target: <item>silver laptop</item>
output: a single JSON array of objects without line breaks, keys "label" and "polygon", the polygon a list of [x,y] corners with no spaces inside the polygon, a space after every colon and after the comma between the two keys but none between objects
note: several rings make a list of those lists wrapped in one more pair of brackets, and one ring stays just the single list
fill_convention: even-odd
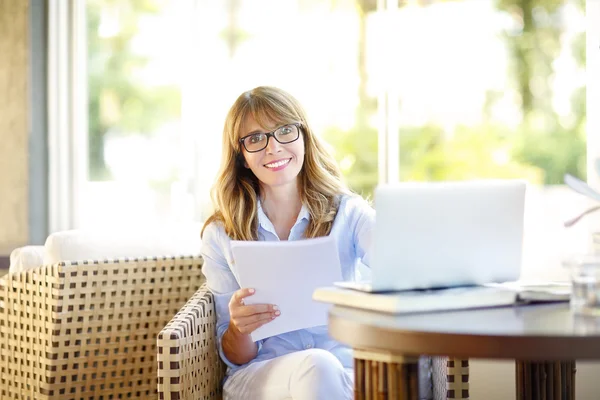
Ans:
[{"label": "silver laptop", "polygon": [[346,282],[338,285],[360,290],[378,292],[417,289],[445,288],[515,280],[519,278],[521,266],[525,193],[526,185],[522,180],[482,180],[480,181],[410,183],[402,183],[379,186],[375,193],[376,222],[373,255],[371,262],[371,280],[367,282]]}]

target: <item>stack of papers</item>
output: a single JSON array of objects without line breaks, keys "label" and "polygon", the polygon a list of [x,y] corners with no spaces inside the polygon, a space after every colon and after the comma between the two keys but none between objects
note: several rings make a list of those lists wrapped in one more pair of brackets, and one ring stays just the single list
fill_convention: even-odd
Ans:
[{"label": "stack of papers", "polygon": [[571,284],[568,282],[539,282],[515,281],[513,282],[509,282],[494,284],[495,283],[484,285],[487,287],[497,288],[514,292],[517,296],[517,300],[520,302],[534,302],[569,301],[571,294]]},{"label": "stack of papers", "polygon": [[371,293],[331,286],[317,289],[312,296],[314,300],[344,306],[396,314],[441,311],[498,306],[506,306],[515,304],[516,298],[514,293],[503,289],[480,287],[471,287],[431,290],[421,290],[379,293]]},{"label": "stack of papers", "polygon": [[373,293],[333,286],[318,288],[313,295],[314,300],[337,305],[395,314],[444,311],[505,306],[511,306],[525,303],[542,302],[569,301],[570,295],[570,285],[561,283],[531,283],[526,285],[520,282],[508,282],[508,283],[441,289],[400,291],[396,292]]},{"label": "stack of papers", "polygon": [[251,336],[254,341],[283,333],[327,324],[327,313],[329,306],[312,300],[312,294],[318,287],[327,286],[342,279],[341,267],[335,237],[323,237],[294,241],[232,241],[231,245],[236,270],[241,287],[255,289],[255,294],[244,299],[246,304],[273,304],[279,307],[281,315],[253,332]]}]

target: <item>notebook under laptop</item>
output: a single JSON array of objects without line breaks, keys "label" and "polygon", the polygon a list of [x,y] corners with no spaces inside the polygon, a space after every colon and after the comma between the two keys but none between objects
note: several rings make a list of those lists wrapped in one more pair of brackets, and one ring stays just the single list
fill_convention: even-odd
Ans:
[{"label": "notebook under laptop", "polygon": [[335,285],[359,290],[376,292],[419,289],[441,288],[499,282],[513,281],[519,278],[521,265],[525,188],[525,182],[517,180],[483,180],[481,181],[410,183],[402,183],[379,186],[375,193],[376,222],[373,255],[371,262],[371,280],[367,282],[340,282]]}]

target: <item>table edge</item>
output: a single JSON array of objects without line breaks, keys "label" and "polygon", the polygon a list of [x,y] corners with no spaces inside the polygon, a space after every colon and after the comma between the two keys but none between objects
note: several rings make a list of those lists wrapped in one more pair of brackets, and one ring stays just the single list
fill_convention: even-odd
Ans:
[{"label": "table edge", "polygon": [[366,326],[358,322],[341,317],[330,312],[328,320],[329,333],[333,338],[354,348],[360,348],[389,351],[399,354],[408,355],[417,355],[446,356],[472,358],[537,360],[600,360],[600,336],[545,336],[539,335],[517,336],[489,335],[464,333],[399,330],[377,326]]}]

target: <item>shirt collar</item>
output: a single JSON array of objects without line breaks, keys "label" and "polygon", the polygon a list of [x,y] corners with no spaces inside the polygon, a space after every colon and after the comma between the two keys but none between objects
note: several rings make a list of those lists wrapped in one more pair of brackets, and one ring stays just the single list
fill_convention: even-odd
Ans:
[{"label": "shirt collar", "polygon": [[308,221],[310,218],[310,214],[308,209],[306,205],[302,203],[302,207],[300,211],[297,219],[295,224],[297,224],[303,220],[304,220]]},{"label": "shirt collar", "polygon": [[[272,223],[266,215],[262,207],[262,203],[258,198],[258,219],[259,225],[265,229],[274,232],[276,232]],[[294,226],[300,222],[304,220],[310,220],[310,215],[309,210],[305,204],[303,204],[296,221]]]},{"label": "shirt collar", "polygon": [[258,218],[259,226],[263,227],[263,229],[270,230],[274,231],[274,228],[271,222],[266,215],[262,207],[262,204],[259,198],[258,200]]}]

